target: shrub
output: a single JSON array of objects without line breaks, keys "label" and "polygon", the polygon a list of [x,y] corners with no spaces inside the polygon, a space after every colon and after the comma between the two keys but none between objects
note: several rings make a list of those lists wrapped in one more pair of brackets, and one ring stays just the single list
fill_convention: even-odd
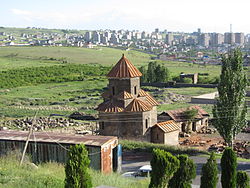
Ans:
[{"label": "shrub", "polygon": [[183,80],[183,84],[184,83],[190,84],[194,82],[193,81],[192,78],[183,78],[182,82]]},{"label": "shrub", "polygon": [[237,161],[237,157],[235,153],[232,148],[229,147],[224,150],[221,160],[221,180],[222,188],[235,188],[236,186],[236,173]]},{"label": "shrub", "polygon": [[80,144],[80,145],[71,146],[68,155],[68,159],[65,168],[65,176],[66,174],[65,183],[65,188],[91,188],[92,186],[91,178],[89,174],[89,169],[88,169],[90,162],[89,158],[88,157],[88,153],[84,145]]},{"label": "shrub", "polygon": [[201,179],[201,184],[200,188],[216,188],[216,187],[218,180],[218,167],[216,161],[214,152],[212,152],[209,159],[208,159],[206,164],[204,164],[202,168]]},{"label": "shrub", "polygon": [[250,187],[249,183],[250,179],[248,175],[245,171],[238,171],[237,174],[237,188],[250,188]]},{"label": "shrub", "polygon": [[169,182],[169,187],[174,188],[191,188],[192,178],[193,180],[196,176],[196,167],[193,161],[194,160],[188,159],[190,158],[186,155],[178,155],[177,158],[180,162],[180,165],[178,169],[174,174],[172,178]]},{"label": "shrub", "polygon": [[179,167],[179,160],[174,156],[170,153],[163,150],[158,149],[154,149],[153,152],[153,156],[151,161],[152,171],[150,175],[151,175],[151,180],[149,186],[149,188],[163,188],[167,187],[169,181],[173,175],[177,170]]}]

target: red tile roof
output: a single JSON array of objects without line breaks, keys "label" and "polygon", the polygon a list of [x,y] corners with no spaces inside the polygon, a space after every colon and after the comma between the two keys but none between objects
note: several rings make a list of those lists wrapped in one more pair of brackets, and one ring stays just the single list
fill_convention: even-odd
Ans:
[{"label": "red tile roof", "polygon": [[118,62],[111,70],[107,75],[107,77],[114,78],[127,78],[138,77],[142,76],[142,74],[124,55],[122,57]]},{"label": "red tile roof", "polygon": [[184,112],[188,110],[195,109],[199,110],[198,111],[198,113],[196,117],[197,119],[201,119],[205,117],[203,116],[209,116],[209,114],[199,106],[192,106],[188,108],[183,108],[175,110],[166,111],[165,113],[169,115],[173,120],[181,122],[179,121],[186,121],[186,117],[184,116]]},{"label": "red tile roof", "polygon": [[152,108],[153,107],[149,104],[139,99],[134,99],[125,109],[125,111],[130,112],[139,112],[150,111]]},{"label": "red tile roof", "polygon": [[156,106],[160,104],[149,94],[150,93],[143,91],[145,90],[140,89],[138,96],[139,97],[144,97],[145,95],[147,102],[148,103],[153,106]]},{"label": "red tile roof", "polygon": [[172,120],[168,120],[170,121],[167,121],[155,124],[154,126],[155,128],[155,126],[160,128],[162,131],[166,133],[169,132],[175,131],[180,129],[180,128],[176,123],[176,122]]},{"label": "red tile roof", "polygon": [[126,91],[124,91],[115,96],[117,99],[123,99],[121,100],[126,99],[132,99],[133,97],[134,96],[130,93]]},{"label": "red tile roof", "polygon": [[110,113],[119,112],[123,112],[124,110],[124,108],[117,106],[110,101],[108,101],[101,103],[97,108],[98,111],[106,112]]}]

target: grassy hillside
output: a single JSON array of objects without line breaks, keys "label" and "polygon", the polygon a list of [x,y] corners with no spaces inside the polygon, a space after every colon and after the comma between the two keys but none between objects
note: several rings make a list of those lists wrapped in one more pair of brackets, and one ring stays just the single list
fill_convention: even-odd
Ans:
[{"label": "grassy hillside", "polygon": [[109,66],[116,64],[121,57],[123,53],[127,56],[131,62],[136,65],[146,65],[150,60],[151,55],[136,51],[126,51],[118,49],[103,47],[98,47],[90,49],[86,48],[68,47],[0,47],[0,69],[10,69],[18,67],[26,67],[35,66],[60,64],[67,60],[67,63],[90,64],[99,64]]}]

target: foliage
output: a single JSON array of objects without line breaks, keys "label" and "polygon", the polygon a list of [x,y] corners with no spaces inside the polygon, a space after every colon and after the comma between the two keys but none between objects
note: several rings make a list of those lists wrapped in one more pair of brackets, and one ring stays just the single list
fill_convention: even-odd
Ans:
[{"label": "foliage", "polygon": [[247,173],[248,172],[242,171],[238,171],[237,174],[237,188],[250,188],[250,184],[249,183],[250,179]]},{"label": "foliage", "polygon": [[[5,156],[0,156],[0,187],[3,188],[45,188],[43,187],[50,188],[60,188],[64,187],[65,172],[64,165],[56,163],[42,163],[37,166],[39,168],[34,168],[34,167],[29,160],[25,160],[22,166],[19,165],[21,153],[16,154],[12,154],[12,153]],[[90,169],[90,174],[93,180],[93,188],[98,186],[103,185],[114,187],[125,188],[143,188],[148,187],[150,179],[146,178],[142,180],[126,178],[122,177],[120,174],[116,173],[105,174],[99,171],[94,170]]]},{"label": "foliage", "polygon": [[170,73],[168,69],[164,66],[156,62],[150,62],[148,65],[147,69],[143,66],[138,69],[142,72],[143,76],[141,77],[141,81],[145,83],[151,83],[168,82],[170,79]]},{"label": "foliage", "polygon": [[237,161],[237,157],[235,153],[232,148],[229,147],[224,150],[221,160],[221,180],[222,188],[235,188],[236,186],[236,175]]},{"label": "foliage", "polygon": [[91,188],[92,186],[91,177],[89,173],[89,167],[90,161],[88,157],[88,153],[84,145],[82,144],[78,144],[80,145],[75,145],[70,147],[70,150],[68,154],[68,159],[65,168],[65,176],[66,174],[65,183],[65,188]]},{"label": "foliage", "polygon": [[189,84],[193,83],[193,82],[192,78],[183,78],[183,83],[185,83]]},{"label": "foliage", "polygon": [[228,58],[225,54],[222,59],[222,69],[220,77],[220,81],[218,87],[219,96],[217,102],[214,106],[213,112],[214,120],[214,125],[227,144],[232,147],[232,142],[235,138],[235,137],[247,124],[246,120],[247,108],[245,101],[245,97],[247,82],[247,78],[245,73],[243,69],[243,65],[242,54],[240,50],[236,48],[232,53],[228,54]]},{"label": "foliage", "polygon": [[178,169],[174,174],[170,181],[169,182],[169,187],[174,188],[191,188],[192,178],[193,180],[196,176],[196,166],[193,161],[194,160],[188,159],[190,158],[186,155],[178,155],[177,158],[180,162],[180,165]]},{"label": "foliage", "polygon": [[198,113],[198,110],[193,108],[189,109],[189,107],[187,110],[183,112],[183,114],[186,120],[189,120],[187,121],[192,122],[194,120]]},{"label": "foliage", "polygon": [[207,163],[202,166],[201,183],[200,188],[216,188],[216,187],[218,180],[218,168],[214,152],[212,152],[208,160],[207,159]]},{"label": "foliage", "polygon": [[180,165],[179,160],[170,153],[163,150],[157,149],[155,149],[153,150],[152,159],[150,163],[152,167],[152,171],[150,175],[151,176],[151,180],[149,186],[151,188],[163,188],[167,187],[169,181],[175,172],[176,172]]},{"label": "foliage", "polygon": [[199,150],[197,149],[189,148],[185,148],[174,146],[170,146],[163,144],[157,144],[145,142],[136,141],[128,140],[119,140],[119,142],[122,146],[123,150],[127,150],[129,151],[133,150],[134,151],[153,152],[154,149],[160,149],[169,152],[173,154],[187,154],[192,155],[204,153],[202,154],[208,154],[208,152]]},{"label": "foliage", "polygon": [[44,83],[61,82],[74,81],[78,81],[86,79],[87,76],[97,76],[104,75],[108,72],[109,68],[107,67],[99,66],[95,66],[75,64],[69,64],[67,65],[58,65],[47,67],[36,67],[17,69],[8,70],[0,72],[1,81],[0,84],[0,88],[11,88],[21,86],[39,84]]}]

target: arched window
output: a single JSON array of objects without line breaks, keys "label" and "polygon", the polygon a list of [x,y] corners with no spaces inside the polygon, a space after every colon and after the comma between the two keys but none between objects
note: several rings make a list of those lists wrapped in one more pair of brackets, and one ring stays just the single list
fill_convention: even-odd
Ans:
[{"label": "arched window", "polygon": [[116,87],[112,86],[112,94],[115,95],[115,88]]},{"label": "arched window", "polygon": [[148,127],[148,119],[146,119],[145,122],[146,130]]}]

